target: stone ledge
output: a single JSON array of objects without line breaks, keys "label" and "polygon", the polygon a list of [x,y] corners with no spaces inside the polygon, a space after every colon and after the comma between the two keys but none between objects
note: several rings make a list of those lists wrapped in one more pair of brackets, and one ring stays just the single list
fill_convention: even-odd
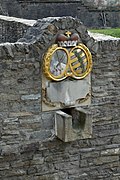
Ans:
[{"label": "stone ledge", "polygon": [[31,20],[27,19],[19,18],[8,16],[0,15],[0,20],[8,21],[13,22],[14,21],[15,22],[24,24],[28,26],[33,26],[36,22],[36,20]]}]

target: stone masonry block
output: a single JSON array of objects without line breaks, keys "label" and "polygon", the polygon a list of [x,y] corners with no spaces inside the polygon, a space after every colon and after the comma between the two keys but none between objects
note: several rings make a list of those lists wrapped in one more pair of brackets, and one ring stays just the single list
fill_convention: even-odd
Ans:
[{"label": "stone masonry block", "polygon": [[[78,139],[82,139],[91,138],[92,136],[92,122],[91,115],[90,113],[86,111],[81,108],[74,108],[72,109],[67,109],[67,113],[62,111],[57,111],[55,117],[55,132],[56,136],[62,140],[62,141],[66,142],[73,141]],[[68,112],[69,110],[69,114],[67,114]]]}]

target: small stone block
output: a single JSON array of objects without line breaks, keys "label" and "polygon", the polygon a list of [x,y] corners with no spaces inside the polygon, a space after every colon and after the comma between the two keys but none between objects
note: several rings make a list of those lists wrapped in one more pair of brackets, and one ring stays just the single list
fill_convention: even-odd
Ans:
[{"label": "small stone block", "polygon": [[72,108],[74,109],[70,109],[70,115],[62,111],[57,111],[55,115],[55,135],[60,139],[65,142],[74,141],[74,140],[90,138],[92,137],[92,121],[91,114],[83,109],[81,108]]},{"label": "small stone block", "polygon": [[57,137],[65,142],[68,142],[69,134],[70,134],[72,129],[71,130],[72,126],[72,116],[71,116],[67,114],[62,111],[57,111],[55,115],[55,134]]}]

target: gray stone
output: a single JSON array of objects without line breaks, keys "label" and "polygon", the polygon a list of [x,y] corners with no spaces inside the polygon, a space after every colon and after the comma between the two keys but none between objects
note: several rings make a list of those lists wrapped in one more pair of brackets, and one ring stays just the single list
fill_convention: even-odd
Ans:
[{"label": "gray stone", "polygon": [[36,100],[40,98],[42,96],[39,94],[31,94],[29,95],[25,95],[21,96],[21,99],[24,100]]},{"label": "gray stone", "polygon": [[[45,43],[49,39],[51,44],[55,42],[56,33],[61,32],[61,18],[46,18],[37,22],[34,30],[28,31],[34,34],[36,41],[34,45],[30,40],[28,44],[21,42],[10,45],[12,49],[13,56],[9,54],[8,49],[4,49],[5,44],[0,44],[0,180],[31,180],[29,179],[37,180],[41,179],[52,180],[65,180],[69,179],[74,180],[94,180],[98,179],[103,180],[118,180],[120,176],[119,150],[120,144],[120,98],[119,93],[120,89],[119,66],[120,61],[119,60],[120,40],[98,40],[96,37],[90,44],[90,51],[92,52],[93,60],[93,67],[91,75],[91,95],[92,103],[88,106],[84,106],[80,105],[84,109],[82,113],[79,106],[73,111],[72,107],[66,108],[62,107],[63,111],[70,114],[68,115],[59,115],[57,123],[57,135],[62,138],[65,137],[63,132],[67,132],[69,139],[75,140],[65,143],[55,136],[55,132],[54,117],[55,111],[51,111],[54,104],[49,104],[50,107],[49,112],[41,112],[41,102],[39,94],[42,95],[41,91],[42,79],[42,70],[43,56],[50,44],[42,44],[41,33],[44,37]],[[81,41],[86,45],[90,38],[84,27],[80,22],[81,21],[70,17],[64,18],[64,26],[65,30],[73,29],[79,27],[79,32],[81,32]],[[77,9],[70,3],[64,3],[59,6],[60,1],[52,5],[53,8],[51,13],[56,13],[58,9],[54,9],[55,5],[59,7],[59,13],[69,7],[79,16],[83,11],[81,2],[79,0],[79,8],[77,4]],[[32,9],[32,2],[22,1],[18,1],[23,9],[29,7],[25,13],[32,12],[30,17],[36,16],[38,5],[40,3],[34,3],[36,12]],[[5,22],[1,21],[0,29],[6,41],[11,31],[9,33],[4,28]],[[48,5],[51,6],[51,3],[45,4],[44,2],[44,8],[40,8],[39,12],[43,15],[49,12],[44,10]],[[50,24],[48,27],[41,32],[41,28],[46,22]],[[93,19],[98,18],[98,13],[94,10],[94,18],[91,11],[91,16]],[[8,3],[14,10],[14,4],[16,0]],[[106,11],[109,17],[116,13],[114,12]],[[10,22],[5,25],[8,26],[13,30],[16,26],[13,27]],[[86,17],[83,18],[90,23],[87,12]],[[98,21],[93,21],[92,24],[96,25]],[[13,31],[10,38],[16,35]],[[71,134],[74,132],[74,139]],[[52,25],[51,32],[49,27]],[[15,7],[16,12],[19,10]],[[96,46],[98,42],[99,47]],[[64,131],[63,131],[62,126],[64,127]]]},{"label": "gray stone", "polygon": [[60,102],[64,104],[66,106],[68,106],[75,105],[75,104],[77,100],[85,98],[89,93],[90,89],[90,82],[89,77],[87,77],[83,80],[76,81],[78,80],[70,81],[66,81],[62,82],[64,81],[57,83],[51,82],[48,84],[47,91],[47,98],[50,99],[51,102]]},{"label": "gray stone", "polygon": [[92,134],[92,120],[90,114],[88,114],[88,112],[80,108],[71,109],[73,110],[69,110],[70,114],[70,115],[65,113],[61,111],[57,111],[55,117],[55,132],[56,136],[65,142],[73,141],[76,140],[80,139],[91,138]]},{"label": "gray stone", "polygon": [[[108,1],[104,0],[100,1],[94,0],[78,0],[80,1],[73,0],[69,0],[65,1],[63,0],[56,2],[55,0],[43,1],[39,2],[36,0],[33,2],[32,0],[28,2],[29,1],[24,2],[23,0],[19,1],[14,0],[12,3],[7,3],[6,1],[2,1],[2,6],[1,4],[2,10],[2,14],[7,14],[8,16],[10,15],[16,17],[20,17],[30,19],[39,19],[44,17],[69,16],[80,18],[83,23],[87,26],[91,27],[99,27],[104,26],[102,27],[109,26],[107,27],[113,26],[111,27],[118,26],[119,28],[119,0],[110,0]],[[50,22],[51,18],[50,17],[48,21],[46,23]],[[31,13],[32,10],[35,13]],[[83,17],[86,15],[86,18]],[[32,24],[28,24],[26,25],[30,25]],[[27,7],[27,12],[26,10]]]}]

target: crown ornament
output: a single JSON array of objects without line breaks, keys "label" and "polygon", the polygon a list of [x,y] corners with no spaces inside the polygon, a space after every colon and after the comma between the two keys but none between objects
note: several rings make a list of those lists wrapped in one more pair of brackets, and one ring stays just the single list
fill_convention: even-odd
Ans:
[{"label": "crown ornament", "polygon": [[61,34],[63,33],[57,35],[56,41],[59,46],[62,47],[73,47],[77,45],[79,39],[79,35],[77,33],[73,33],[69,31],[68,30],[65,34]]}]

